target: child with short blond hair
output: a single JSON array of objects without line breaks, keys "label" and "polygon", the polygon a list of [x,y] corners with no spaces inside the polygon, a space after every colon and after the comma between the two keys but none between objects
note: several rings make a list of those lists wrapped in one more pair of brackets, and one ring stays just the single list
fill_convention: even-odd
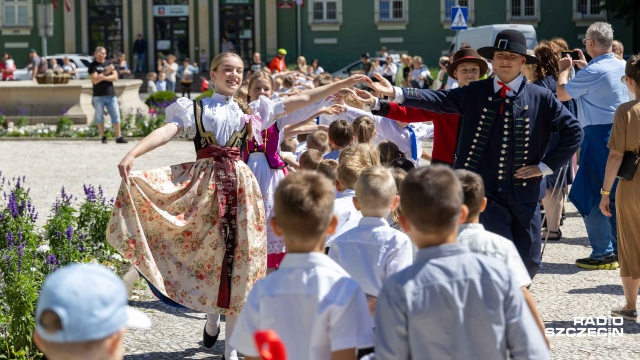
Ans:
[{"label": "child with short blond hair", "polygon": [[337,181],[338,174],[337,176],[338,161],[331,159],[325,159],[317,166],[316,172],[323,175],[333,183]]},{"label": "child with short blond hair", "polygon": [[321,153],[317,150],[313,149],[309,149],[303,153],[300,157],[299,162],[300,170],[315,171],[323,159]]},{"label": "child with short blond hair", "polygon": [[376,360],[421,359],[505,359],[509,356],[518,359],[549,359],[548,350],[510,270],[500,261],[470,252],[465,245],[456,243],[458,224],[466,219],[468,213],[460,181],[450,168],[440,165],[414,170],[407,175],[400,188],[400,201],[403,212],[400,221],[402,227],[419,250],[414,264],[395,274],[385,281],[378,297],[375,314],[375,337]]},{"label": "child with short blond hair", "polygon": [[277,271],[257,282],[250,292],[230,340],[231,344],[244,354],[247,360],[259,359],[259,350],[255,344],[254,335],[257,330],[270,329],[276,332],[286,348],[288,358],[295,359],[324,360],[336,359],[355,360],[357,349],[367,348],[373,345],[372,322],[367,307],[365,296],[357,282],[350,278],[347,272],[323,253],[326,236],[335,230],[337,220],[333,213],[334,190],[330,182],[322,176],[303,171],[287,176],[279,185],[275,194],[275,215],[271,220],[273,229],[284,239],[287,252]]},{"label": "child with short blond hair", "polygon": [[308,134],[306,140],[306,149],[314,149],[320,151],[322,155],[323,155],[331,151],[331,147],[329,141],[329,137],[327,131],[321,130],[317,130]]},{"label": "child with short blond hair", "polygon": [[327,247],[329,247],[336,236],[348,229],[355,227],[362,216],[360,212],[356,209],[353,203],[353,198],[355,195],[355,185],[358,178],[363,171],[372,166],[379,165],[379,156],[371,151],[370,147],[360,144],[345,148],[341,153],[338,160],[336,190],[340,192],[335,201],[334,206],[334,213],[339,220],[335,235],[330,237],[327,241]]},{"label": "child with short blond hair", "polygon": [[370,305],[374,304],[383,283],[388,277],[412,264],[413,258],[413,251],[410,239],[403,233],[390,227],[385,219],[398,204],[399,200],[394,179],[389,170],[380,166],[375,166],[367,169],[362,172],[355,184],[355,196],[353,200],[355,208],[361,212],[362,216],[356,227],[348,230],[337,236],[333,242],[328,255],[344,268],[360,285],[365,293],[371,300]]}]

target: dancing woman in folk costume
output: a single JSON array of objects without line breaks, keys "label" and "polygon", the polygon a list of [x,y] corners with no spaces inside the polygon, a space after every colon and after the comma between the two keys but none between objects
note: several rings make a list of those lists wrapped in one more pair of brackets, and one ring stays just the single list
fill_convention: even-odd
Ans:
[{"label": "dancing woman in folk costume", "polygon": [[[267,266],[268,272],[278,267],[285,254],[285,246],[283,240],[272,231],[269,220],[273,211],[273,197],[278,184],[286,174],[286,165],[279,155],[279,146],[284,136],[284,127],[304,121],[322,114],[336,115],[343,111],[343,107],[331,106],[333,102],[333,96],[321,101],[306,106],[295,111],[289,112],[285,116],[278,118],[272,126],[261,132],[261,144],[255,139],[247,140],[243,153],[245,162],[254,174],[257,180],[263,198],[267,223]],[[271,74],[262,71],[258,71],[251,75],[248,86],[249,90],[248,99],[251,102],[258,100],[263,96],[271,99],[273,92],[273,80]]]},{"label": "dancing woman in folk costume", "polygon": [[[241,161],[241,152],[247,137],[259,136],[262,128],[268,129],[280,116],[325,98],[341,89],[365,80],[363,76],[357,76],[277,101],[272,101],[263,96],[247,106],[243,100],[233,97],[242,83],[244,67],[241,58],[236,53],[223,53],[212,60],[210,75],[217,93],[201,102],[180,98],[166,110],[167,124],[148,135],[125,156],[118,166],[123,181],[117,196],[107,234],[108,242],[128,259],[160,295],[188,308],[208,313],[204,334],[205,346],[212,347],[219,333],[219,314],[226,315],[227,333],[231,333],[248,293],[257,280],[266,275],[266,221],[263,202],[256,179],[246,164]],[[197,157],[197,161],[146,171],[131,171],[135,158],[163,145],[176,136],[193,137]],[[237,359],[236,351],[226,345],[224,357],[228,360]]]}]

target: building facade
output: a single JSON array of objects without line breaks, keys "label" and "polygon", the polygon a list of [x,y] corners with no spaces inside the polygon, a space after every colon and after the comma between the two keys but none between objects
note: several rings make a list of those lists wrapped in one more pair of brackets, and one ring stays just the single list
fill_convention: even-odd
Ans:
[{"label": "building facade", "polygon": [[153,69],[158,56],[173,54],[180,59],[188,57],[197,62],[203,49],[210,60],[229,44],[248,61],[254,51],[260,52],[264,60],[269,60],[280,47],[288,50],[287,62],[293,65],[298,54],[304,54],[308,61],[316,57],[326,70],[334,70],[355,60],[364,52],[375,54],[383,45],[392,53],[404,53],[423,56],[427,65],[434,66],[438,57],[447,50],[455,32],[450,29],[451,7],[457,4],[469,7],[469,22],[471,26],[506,23],[533,24],[539,40],[556,36],[565,38],[570,46],[581,47],[581,41],[589,24],[595,21],[607,21],[613,24],[616,38],[624,43],[628,54],[640,50],[640,13],[630,26],[600,10],[599,0],[319,0],[304,0],[304,6],[297,5],[295,0],[56,0],[57,8],[48,13],[40,10],[41,5],[52,5],[51,0],[0,0],[0,51],[13,55],[19,67],[27,62],[29,48],[35,48],[41,55],[46,54],[75,53],[91,55],[97,45],[105,46],[110,54],[125,52],[130,60],[133,44],[138,34],[142,34],[148,45],[146,67]]}]

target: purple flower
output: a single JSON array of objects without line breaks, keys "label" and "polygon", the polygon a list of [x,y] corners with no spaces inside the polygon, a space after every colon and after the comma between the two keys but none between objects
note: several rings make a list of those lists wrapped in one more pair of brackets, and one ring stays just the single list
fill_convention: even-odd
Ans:
[{"label": "purple flower", "polygon": [[67,114],[67,109],[63,107],[62,109],[61,107],[60,114],[62,116],[63,116]]},{"label": "purple flower", "polygon": [[20,116],[22,116],[26,115],[26,111],[25,109],[21,107],[22,108],[19,108],[18,112]]},{"label": "purple flower", "polygon": [[56,265],[57,261],[56,256],[53,254],[49,254],[46,259],[47,264],[50,265]]},{"label": "purple flower", "polygon": [[72,240],[73,234],[73,228],[70,224],[66,229],[65,233],[66,237],[69,242]]},{"label": "purple flower", "polygon": [[58,230],[56,233],[56,235],[60,240],[62,237],[62,232]]},{"label": "purple flower", "polygon": [[8,248],[9,248],[13,247],[14,243],[14,239],[13,232],[9,231],[11,232],[6,233],[5,236],[7,247]]}]

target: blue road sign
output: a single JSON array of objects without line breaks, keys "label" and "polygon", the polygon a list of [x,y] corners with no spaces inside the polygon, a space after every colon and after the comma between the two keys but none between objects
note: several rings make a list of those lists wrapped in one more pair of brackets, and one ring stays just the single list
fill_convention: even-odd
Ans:
[{"label": "blue road sign", "polygon": [[456,6],[451,8],[451,12],[452,16],[451,17],[451,30],[466,30],[468,27],[468,7],[464,6]]}]

